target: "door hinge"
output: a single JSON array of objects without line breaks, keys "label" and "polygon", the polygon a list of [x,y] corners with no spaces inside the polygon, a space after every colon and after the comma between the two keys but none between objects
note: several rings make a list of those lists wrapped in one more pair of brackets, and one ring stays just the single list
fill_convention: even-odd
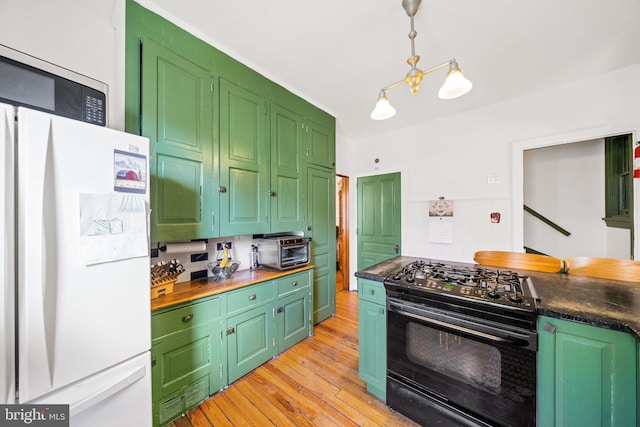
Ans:
[{"label": "door hinge", "polygon": [[156,365],[156,358],[155,356],[151,358],[151,367],[155,367]]},{"label": "door hinge", "polygon": [[268,214],[265,214],[265,223],[268,224],[269,222]]},{"label": "door hinge", "polygon": [[276,339],[274,336],[272,342],[273,342],[273,346],[275,349],[276,345]]},{"label": "door hinge", "polygon": [[216,226],[215,225],[215,214],[212,210],[212,225]]},{"label": "door hinge", "polygon": [[210,85],[210,89],[213,94],[215,91],[214,79],[212,78],[211,77]]}]

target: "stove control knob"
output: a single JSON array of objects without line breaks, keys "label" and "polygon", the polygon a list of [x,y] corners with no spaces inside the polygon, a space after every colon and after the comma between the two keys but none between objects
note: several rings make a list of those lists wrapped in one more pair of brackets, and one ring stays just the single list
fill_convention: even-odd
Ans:
[{"label": "stove control knob", "polygon": [[492,299],[498,299],[500,298],[500,294],[497,292],[493,290],[489,290],[489,292],[487,292],[487,296]]},{"label": "stove control knob", "polygon": [[523,303],[523,299],[521,295],[517,294],[512,294],[509,296],[509,300],[514,303],[519,304]]}]

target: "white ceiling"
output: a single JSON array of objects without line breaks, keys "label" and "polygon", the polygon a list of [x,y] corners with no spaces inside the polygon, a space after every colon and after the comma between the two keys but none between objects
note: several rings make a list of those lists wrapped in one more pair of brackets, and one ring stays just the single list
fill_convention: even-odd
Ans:
[{"label": "white ceiling", "polygon": [[[426,76],[421,85],[421,92],[413,98],[405,85],[387,93],[397,112],[397,116],[382,122],[372,121],[369,116],[381,87],[402,79],[410,67],[405,63],[410,54],[409,19],[398,0],[349,1],[345,0],[140,0],[141,4],[158,12],[176,17],[175,22],[205,37],[218,48],[336,116],[338,133],[350,139],[356,139],[513,98],[583,78],[640,63],[640,0],[424,0],[415,18],[416,37],[416,54],[421,56],[420,67],[426,69],[453,58],[457,59],[463,72],[474,84],[473,90],[465,96],[454,100],[439,100],[436,93],[446,74],[445,69]],[[93,0],[75,0],[80,3],[103,3]]]}]

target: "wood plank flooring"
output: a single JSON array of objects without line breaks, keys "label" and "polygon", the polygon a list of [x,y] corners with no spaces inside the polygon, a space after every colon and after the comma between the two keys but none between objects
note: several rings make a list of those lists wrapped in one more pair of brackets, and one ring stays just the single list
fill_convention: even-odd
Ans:
[{"label": "wood plank flooring", "polygon": [[314,327],[314,336],[310,337],[243,377],[169,425],[173,427],[253,426],[419,426],[402,415],[392,411],[383,403],[366,391],[365,383],[358,378],[358,349],[357,292],[337,292],[336,307],[337,314]]}]

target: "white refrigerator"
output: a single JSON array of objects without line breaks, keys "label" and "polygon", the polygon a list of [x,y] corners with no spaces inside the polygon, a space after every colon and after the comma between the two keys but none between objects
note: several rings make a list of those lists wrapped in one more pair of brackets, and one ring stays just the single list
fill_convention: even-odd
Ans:
[{"label": "white refrigerator", "polygon": [[32,110],[0,104],[0,290],[0,404],[69,404],[71,427],[124,426],[151,426],[150,312],[148,212],[149,208],[148,139]]}]

